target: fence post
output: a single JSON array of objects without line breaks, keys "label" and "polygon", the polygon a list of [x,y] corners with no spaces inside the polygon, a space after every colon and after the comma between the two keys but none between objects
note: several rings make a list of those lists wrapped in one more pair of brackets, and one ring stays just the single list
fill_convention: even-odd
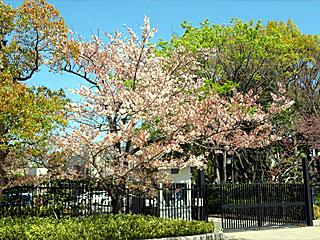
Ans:
[{"label": "fence post", "polygon": [[[205,175],[204,170],[200,170],[198,171],[198,175],[199,193],[201,193],[197,196],[199,196],[200,203],[200,207],[198,203],[199,214],[200,213],[198,217],[199,219],[199,220],[203,221],[207,220],[207,212],[205,208],[206,204],[205,203],[206,199],[205,186]],[[202,200],[202,204],[201,202]]]},{"label": "fence post", "polygon": [[221,184],[219,185],[220,189],[221,203],[221,225],[223,229],[225,228],[224,215],[224,207],[223,209],[224,201],[224,197],[225,197],[224,193],[225,185]]},{"label": "fence post", "polygon": [[257,201],[258,209],[258,227],[261,227],[262,225],[262,211],[261,207],[262,209],[261,202],[261,186],[262,185],[258,184],[256,186]]},{"label": "fence post", "polygon": [[309,173],[308,160],[307,158],[303,158],[302,160],[303,166],[303,172],[304,184],[305,196],[305,200],[306,208],[305,206],[306,212],[306,220],[307,226],[313,226],[312,215],[313,217],[313,207],[310,184]]}]

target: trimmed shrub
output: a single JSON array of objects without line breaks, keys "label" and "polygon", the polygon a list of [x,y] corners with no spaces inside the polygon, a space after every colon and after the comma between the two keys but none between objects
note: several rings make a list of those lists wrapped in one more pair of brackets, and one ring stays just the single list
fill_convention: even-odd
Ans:
[{"label": "trimmed shrub", "polygon": [[54,240],[62,240],[66,239],[71,240],[90,239],[99,240],[114,239],[112,240],[123,239],[137,239],[156,238],[180,236],[203,234],[213,232],[215,228],[214,224],[210,223],[195,221],[178,220],[170,219],[163,219],[151,216],[137,215],[110,215],[102,215],[85,218],[67,218],[59,220],[51,218],[41,218],[37,217],[17,218],[9,217],[0,219],[0,239],[17,239],[22,240],[26,239],[31,240],[39,239]]}]

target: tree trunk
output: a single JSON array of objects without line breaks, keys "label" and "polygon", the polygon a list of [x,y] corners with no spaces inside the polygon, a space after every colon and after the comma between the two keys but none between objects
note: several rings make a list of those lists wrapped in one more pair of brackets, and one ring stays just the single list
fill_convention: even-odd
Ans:
[{"label": "tree trunk", "polygon": [[217,154],[214,154],[214,160],[215,166],[216,178],[215,182],[218,184],[222,183],[221,182],[220,172],[219,165],[220,167],[219,162],[217,156]]},{"label": "tree trunk", "polygon": [[[6,158],[9,153],[9,145],[8,141],[4,138],[5,139],[1,140],[0,145],[2,148],[1,150],[0,148],[0,203],[1,205],[3,191],[2,188],[3,187],[5,186],[5,182],[6,172],[4,166]],[[6,136],[6,135],[8,132],[8,130],[4,124],[1,124],[0,127],[0,136]]]},{"label": "tree trunk", "polygon": [[261,178],[260,182],[265,182],[264,179],[264,174],[265,172],[263,170],[261,174]]},{"label": "tree trunk", "polygon": [[234,160],[234,176],[235,182],[233,183],[238,184],[239,184],[239,169],[237,165],[236,160]]},{"label": "tree trunk", "polygon": [[121,193],[117,193],[113,195],[115,196],[113,197],[112,198],[112,202],[111,202],[113,210],[112,209],[113,214],[121,214],[124,212],[122,211],[123,205],[123,195]]},{"label": "tree trunk", "polygon": [[5,161],[5,159],[8,154],[8,152],[6,151],[1,151],[0,149],[0,202],[1,204],[2,196],[2,191],[3,193],[2,187],[6,186],[5,185],[5,178],[6,174],[5,169],[4,170],[3,164]]},{"label": "tree trunk", "polygon": [[255,183],[256,179],[256,172],[257,170],[254,163],[251,167],[252,171],[252,183]]},{"label": "tree trunk", "polygon": [[295,135],[291,138],[293,138],[294,150],[294,155],[297,156],[298,152],[298,150],[297,139]]},{"label": "tree trunk", "polygon": [[1,205],[2,198],[2,194],[3,192],[2,187],[5,186],[5,172],[1,164],[0,165],[0,203]]},{"label": "tree trunk", "polygon": [[235,157],[233,153],[232,155],[232,163],[231,161],[232,167],[231,165],[232,177],[231,178],[232,184],[235,184],[235,166],[236,168],[235,164],[236,166],[235,161]]},{"label": "tree trunk", "polygon": [[223,183],[227,183],[227,151],[224,150],[223,153]]}]

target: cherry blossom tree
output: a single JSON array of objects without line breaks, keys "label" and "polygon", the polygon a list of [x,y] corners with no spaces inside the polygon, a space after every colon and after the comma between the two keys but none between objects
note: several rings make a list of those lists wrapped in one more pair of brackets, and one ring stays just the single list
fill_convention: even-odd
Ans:
[{"label": "cherry blossom tree", "polygon": [[[127,27],[128,36],[123,38],[122,33],[104,34],[109,40],[106,44],[98,36],[93,36],[91,41],[77,40],[72,39],[61,43],[61,54],[53,56],[51,66],[55,66],[62,70],[78,75],[91,84],[71,91],[81,97],[80,102],[71,104],[69,108],[70,128],[66,130],[61,138],[60,145],[63,150],[69,152],[69,162],[78,168],[69,169],[70,174],[79,175],[99,185],[106,190],[112,199],[113,213],[121,213],[122,197],[125,192],[132,193],[136,191],[152,192],[153,186],[162,182],[168,182],[169,178],[162,169],[169,167],[182,168],[186,166],[204,168],[206,156],[213,150],[212,146],[223,145],[231,149],[237,146],[263,146],[279,138],[273,131],[269,120],[272,116],[289,107],[292,103],[283,97],[273,96],[273,104],[265,112],[257,102],[258,96],[253,96],[252,91],[244,95],[233,89],[233,97],[222,97],[214,91],[203,90],[205,79],[197,79],[195,73],[201,70],[195,61],[196,57],[181,46],[173,50],[165,57],[153,55],[155,46],[150,41],[157,29],[150,29],[149,19],[145,17],[141,39],[131,29]],[[183,145],[197,142],[207,143],[210,148],[200,154],[184,154]],[[214,56],[214,49],[203,49],[203,53],[210,57]]]}]

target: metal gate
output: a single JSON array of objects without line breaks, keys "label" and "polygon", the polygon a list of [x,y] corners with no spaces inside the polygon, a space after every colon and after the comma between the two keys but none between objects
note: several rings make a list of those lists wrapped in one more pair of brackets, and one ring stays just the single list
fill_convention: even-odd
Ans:
[{"label": "metal gate", "polygon": [[221,185],[222,215],[222,228],[227,230],[238,229],[258,228],[285,225],[305,225],[306,221],[305,206],[306,208],[305,199],[304,184],[262,184],[225,184]]},{"label": "metal gate", "polygon": [[142,197],[127,197],[128,200],[126,212],[131,212],[135,214],[143,214],[154,215],[159,217],[168,218],[190,220],[198,220],[202,221],[206,220],[207,215],[206,211],[207,207],[205,186],[191,185],[180,183],[182,184],[174,184],[169,187],[165,188],[158,188],[158,196],[152,198]]}]

